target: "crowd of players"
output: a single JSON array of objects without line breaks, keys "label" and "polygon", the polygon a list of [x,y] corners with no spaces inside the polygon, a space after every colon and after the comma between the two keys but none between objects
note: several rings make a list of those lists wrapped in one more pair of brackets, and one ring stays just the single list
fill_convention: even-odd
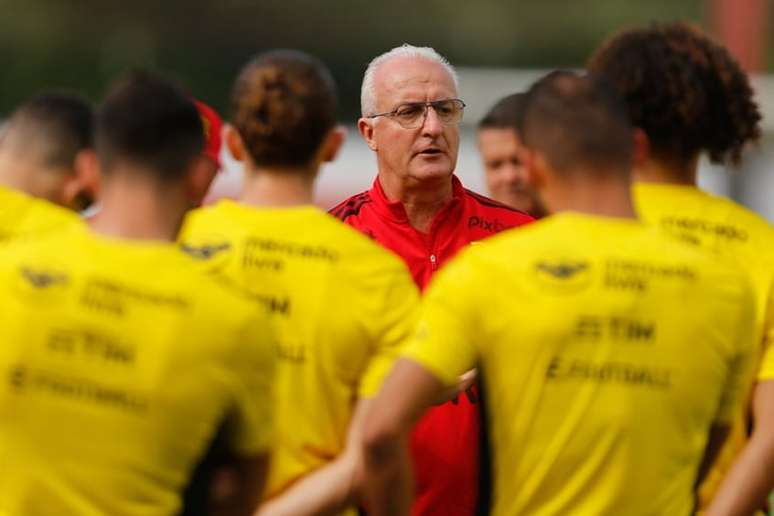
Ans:
[{"label": "crowd of players", "polygon": [[[336,514],[401,515],[745,515],[763,511],[774,480],[774,229],[760,217],[733,202],[704,193],[695,186],[700,154],[718,163],[739,163],[746,147],[760,138],[760,115],[747,77],[726,50],[694,27],[678,23],[627,30],[611,36],[593,53],[584,72],[553,72],[496,104],[479,125],[479,144],[493,200],[466,189],[454,174],[464,107],[453,66],[432,48],[403,45],[374,58],[364,73],[358,130],[378,160],[372,189],[346,199],[326,213],[313,206],[314,183],[322,164],[334,160],[343,142],[333,78],[323,64],[306,53],[286,50],[262,53],[244,67],[234,83],[229,124],[175,83],[148,72],[133,72],[116,81],[93,113],[89,102],[65,93],[40,94],[16,109],[0,136],[0,400],[0,515]],[[217,170],[221,141],[245,169],[239,198],[200,207]]]}]

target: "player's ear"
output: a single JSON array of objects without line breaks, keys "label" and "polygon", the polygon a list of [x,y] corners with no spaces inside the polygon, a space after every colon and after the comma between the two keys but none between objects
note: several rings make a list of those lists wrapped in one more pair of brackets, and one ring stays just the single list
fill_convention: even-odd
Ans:
[{"label": "player's ear", "polygon": [[519,144],[516,149],[516,154],[523,168],[526,183],[533,189],[536,189],[540,187],[544,181],[543,176],[543,171],[538,169],[543,165],[542,156],[526,146],[527,145]]},{"label": "player's ear", "polygon": [[379,149],[374,138],[374,129],[375,119],[371,119],[362,117],[358,121],[358,129],[361,135],[371,150],[376,151]]},{"label": "player's ear", "polygon": [[346,138],[346,129],[342,126],[336,126],[326,135],[320,147],[319,156],[320,157],[319,162],[331,162],[335,160]]},{"label": "player's ear", "polygon": [[62,204],[73,209],[79,210],[85,208],[84,204],[88,205],[95,200],[99,189],[100,179],[99,166],[95,151],[91,149],[84,149],[77,152],[73,162],[73,167],[71,176],[67,178],[63,186],[62,193]]},{"label": "player's ear", "polygon": [[226,145],[232,157],[238,161],[244,161],[246,153],[244,142],[238,131],[232,125],[228,124],[224,126],[224,137]]},{"label": "player's ear", "polygon": [[635,167],[640,166],[650,158],[650,143],[647,135],[641,128],[634,128],[632,133],[633,145],[633,164]]}]

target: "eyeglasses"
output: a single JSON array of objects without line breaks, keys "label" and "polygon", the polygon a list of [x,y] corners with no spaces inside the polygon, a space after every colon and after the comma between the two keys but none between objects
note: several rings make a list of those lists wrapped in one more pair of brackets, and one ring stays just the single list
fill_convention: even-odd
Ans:
[{"label": "eyeglasses", "polygon": [[415,129],[421,127],[424,123],[429,107],[433,108],[440,121],[444,125],[453,125],[459,123],[462,117],[466,104],[460,99],[446,99],[430,102],[419,102],[402,104],[392,111],[372,115],[365,117],[370,119],[385,116],[395,119],[404,129]]}]

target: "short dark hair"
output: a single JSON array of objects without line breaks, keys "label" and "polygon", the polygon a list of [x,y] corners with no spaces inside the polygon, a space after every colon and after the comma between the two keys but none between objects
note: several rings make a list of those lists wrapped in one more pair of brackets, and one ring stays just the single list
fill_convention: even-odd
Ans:
[{"label": "short dark hair", "polygon": [[46,167],[57,168],[72,168],[78,151],[93,147],[94,115],[92,104],[80,95],[62,91],[51,91],[38,94],[18,107],[11,116],[7,131],[18,131],[21,138],[39,143],[42,155],[40,157]]},{"label": "short dark hair", "polygon": [[683,23],[672,23],[622,31],[607,39],[590,58],[587,68],[592,72],[604,76],[626,101],[632,123],[647,133],[654,156],[683,163],[691,159],[702,150],[706,150],[714,163],[739,162],[745,142],[757,140],[761,134],[759,123],[761,119],[748,78],[739,65],[722,45],[716,43],[698,29]]},{"label": "short dark hair", "polygon": [[258,166],[267,166],[283,168],[305,166],[310,163],[326,134],[335,126],[337,104],[335,83],[329,71],[319,60],[303,52],[288,50],[274,50],[257,56],[243,68],[235,83],[232,96],[234,125],[241,136],[252,160]]},{"label": "short dark hair", "polygon": [[582,167],[584,171],[602,175],[612,173],[629,172],[632,160],[632,128],[628,120],[624,103],[611,88],[598,78],[566,71],[555,71],[534,83],[527,93],[527,104],[520,132],[527,147],[539,150],[558,173],[569,173]]},{"label": "short dark hair", "polygon": [[145,168],[161,181],[173,181],[182,178],[193,159],[201,155],[204,143],[204,134],[199,114],[189,95],[174,83],[157,75],[144,71],[133,71],[113,84],[98,110],[97,119],[96,146],[98,157],[106,174],[119,162],[135,164]]},{"label": "short dark hair", "polygon": [[526,93],[515,93],[504,97],[495,103],[480,121],[478,125],[479,130],[488,128],[497,129],[504,129],[511,128],[515,130],[521,125],[526,106]]}]

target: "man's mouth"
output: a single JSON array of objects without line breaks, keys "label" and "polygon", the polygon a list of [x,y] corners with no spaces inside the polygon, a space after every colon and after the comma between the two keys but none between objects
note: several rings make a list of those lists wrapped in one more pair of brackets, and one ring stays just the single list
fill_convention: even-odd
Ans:
[{"label": "man's mouth", "polygon": [[425,149],[419,152],[418,154],[423,155],[437,155],[442,153],[443,152],[439,149],[433,148],[428,148],[430,149]]}]

